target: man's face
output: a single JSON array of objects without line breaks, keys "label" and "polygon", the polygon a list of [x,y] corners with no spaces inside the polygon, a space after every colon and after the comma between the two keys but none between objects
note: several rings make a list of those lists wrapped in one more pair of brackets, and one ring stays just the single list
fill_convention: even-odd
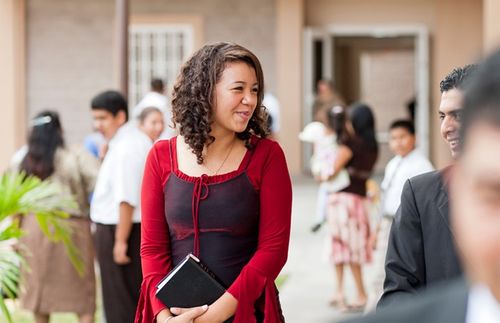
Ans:
[{"label": "man's face", "polygon": [[415,147],[415,136],[409,132],[406,128],[402,127],[398,127],[390,130],[389,146],[392,152],[396,155],[404,157],[410,153]]},{"label": "man's face", "polygon": [[461,118],[461,110],[463,102],[463,92],[458,89],[454,88],[450,90],[442,93],[439,111],[439,117],[441,121],[440,131],[443,138],[449,145],[453,159],[457,158],[460,150],[459,133]]},{"label": "man's face", "polygon": [[92,110],[93,124],[94,128],[102,134],[108,142],[115,134],[118,130],[126,121],[125,114],[123,111],[119,111],[117,115],[115,116],[110,112],[106,110],[96,109]]},{"label": "man's face", "polygon": [[479,122],[470,128],[467,143],[464,148],[453,172],[450,189],[451,193],[452,218],[458,245],[469,277],[475,282],[486,284],[500,302],[500,154],[500,129],[485,122]]}]

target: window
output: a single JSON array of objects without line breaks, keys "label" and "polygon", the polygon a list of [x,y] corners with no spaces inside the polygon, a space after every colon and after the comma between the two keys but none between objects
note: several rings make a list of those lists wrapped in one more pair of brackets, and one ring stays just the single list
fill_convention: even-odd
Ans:
[{"label": "window", "polygon": [[191,25],[185,24],[131,24],[129,32],[129,97],[130,107],[135,106],[146,93],[150,91],[150,82],[152,78],[161,78],[165,83],[169,92],[172,87],[179,72],[181,65],[193,51],[193,29]]}]

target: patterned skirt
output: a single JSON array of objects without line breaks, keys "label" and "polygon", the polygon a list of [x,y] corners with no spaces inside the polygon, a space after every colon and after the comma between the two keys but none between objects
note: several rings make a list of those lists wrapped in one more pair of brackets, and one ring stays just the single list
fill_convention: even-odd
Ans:
[{"label": "patterned skirt", "polygon": [[330,260],[335,264],[348,264],[350,263],[363,264],[371,261],[372,253],[368,243],[370,233],[369,216],[366,207],[366,198],[359,195],[348,193],[332,193],[329,197],[327,209],[327,221],[330,235],[331,251]]}]

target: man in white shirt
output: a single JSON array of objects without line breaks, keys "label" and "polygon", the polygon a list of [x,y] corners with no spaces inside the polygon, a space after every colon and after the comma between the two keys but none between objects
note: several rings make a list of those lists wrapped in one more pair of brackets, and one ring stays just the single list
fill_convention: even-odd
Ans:
[{"label": "man in white shirt", "polygon": [[151,91],[146,94],[137,105],[133,108],[132,113],[132,118],[137,119],[141,113],[144,109],[153,107],[159,109],[164,115],[165,128],[163,132],[160,137],[162,139],[168,139],[175,135],[175,130],[172,123],[172,113],[171,108],[168,97],[165,94],[165,88],[164,83],[161,79],[155,78],[151,80]]},{"label": "man in white shirt", "polygon": [[91,218],[96,226],[96,250],[100,268],[105,316],[107,322],[133,322],[142,278],[140,258],[140,223],[141,219],[140,204],[140,191],[145,159],[152,144],[151,140],[135,126],[127,123],[128,114],[126,101],[121,94],[115,91],[106,91],[95,96],[91,103],[91,108],[95,129],[101,132],[107,142],[108,148],[99,172],[91,205]]},{"label": "man in white shirt", "polygon": [[389,147],[395,155],[388,163],[385,169],[384,178],[381,184],[382,193],[381,206],[381,216],[371,237],[370,241],[373,247],[377,249],[375,260],[375,267],[376,275],[374,275],[372,295],[370,297],[366,310],[370,310],[374,308],[376,303],[381,295],[383,290],[383,281],[385,276],[384,267],[385,254],[386,254],[390,230],[395,215],[399,206],[404,184],[410,178],[433,170],[434,168],[428,159],[416,149],[415,145],[416,141],[414,125],[410,120],[394,120],[390,126],[389,131]]},{"label": "man in white shirt", "polygon": [[[480,65],[479,69],[466,88],[464,104],[461,115],[458,154],[449,179],[452,228],[467,279],[454,282],[446,281],[439,286],[431,287],[411,298],[405,303],[401,302],[394,306],[385,307],[378,310],[376,315],[363,318],[352,322],[373,323],[382,322],[386,323],[397,322],[415,323],[419,322],[434,323],[443,322],[466,323],[487,323],[500,322],[500,144],[500,51],[496,51]],[[438,243],[432,248],[442,248]]]}]

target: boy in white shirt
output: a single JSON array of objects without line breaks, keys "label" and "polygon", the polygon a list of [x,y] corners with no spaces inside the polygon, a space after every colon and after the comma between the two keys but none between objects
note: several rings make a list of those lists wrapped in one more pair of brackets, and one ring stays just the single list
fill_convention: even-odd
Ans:
[{"label": "boy in white shirt", "polygon": [[128,115],[128,109],[126,100],[121,94],[115,91],[106,91],[94,97],[91,104],[91,108],[95,129],[102,133],[107,143],[108,148],[103,160],[98,176],[92,201],[90,216],[96,227],[95,237],[97,258],[100,266],[105,317],[107,322],[133,322],[137,305],[142,277],[140,257],[140,223],[141,219],[140,204],[140,191],[145,159],[152,144],[151,139],[134,125],[127,123]]},{"label": "boy in white shirt", "polygon": [[372,301],[377,301],[382,292],[384,273],[384,262],[391,225],[400,203],[400,199],[404,184],[411,177],[431,171],[434,169],[429,160],[418,151],[415,146],[416,141],[414,125],[410,120],[396,120],[390,125],[389,136],[389,147],[395,155],[388,163],[385,169],[384,178],[381,184],[382,193],[381,206],[381,216],[371,237],[370,242],[373,248],[377,249],[375,266],[376,274],[374,280],[374,294],[370,300],[367,310],[371,309],[376,305]]},{"label": "boy in white shirt", "polygon": [[390,132],[389,146],[391,150],[395,155],[386,166],[383,180],[381,186],[383,196],[382,203],[382,212],[383,218],[389,218],[391,223],[400,203],[400,199],[403,187],[406,180],[414,176],[434,170],[433,166],[430,162],[415,146],[416,139],[414,127],[412,122],[407,120],[395,120],[390,127]]}]

